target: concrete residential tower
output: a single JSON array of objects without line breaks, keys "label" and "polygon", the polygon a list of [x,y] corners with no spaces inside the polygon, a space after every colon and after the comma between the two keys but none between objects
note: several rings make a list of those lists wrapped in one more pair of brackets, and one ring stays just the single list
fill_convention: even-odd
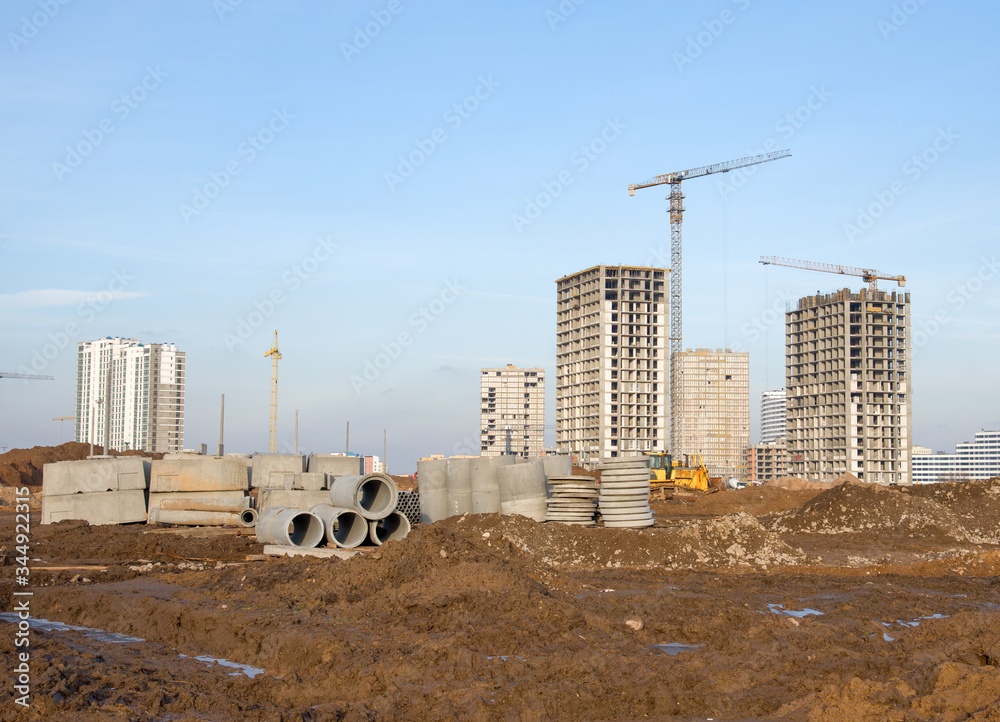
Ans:
[{"label": "concrete residential tower", "polygon": [[831,481],[847,471],[867,482],[908,484],[912,481],[910,460],[912,441],[910,369],[910,295],[863,290],[856,294],[847,289],[834,293],[801,298],[796,309],[786,313],[786,374],[788,451],[792,475],[813,481]]},{"label": "concrete residential tower", "polygon": [[480,454],[484,456],[496,456],[508,453],[519,456],[543,456],[544,449],[544,368],[518,368],[508,365],[504,368],[481,369],[481,431]]},{"label": "concrete residential tower", "polygon": [[669,324],[665,282],[669,270],[648,267],[597,266],[557,280],[557,452],[571,454],[577,463],[595,462],[602,457],[625,456],[667,451],[668,330]]},{"label": "concrete residential tower", "polygon": [[786,389],[764,391],[761,395],[761,443],[765,444],[773,442],[780,438],[786,437]]},{"label": "concrete residential tower", "polygon": [[107,439],[109,448],[117,450],[139,449],[151,452],[169,452],[181,450],[183,443],[185,355],[172,344],[143,344],[137,339],[108,338],[78,343],[76,411],[76,441],[104,445]]},{"label": "concrete residential tower", "polygon": [[700,454],[710,474],[724,479],[745,477],[746,451],[749,445],[749,353],[700,349],[677,353],[674,361],[672,382],[675,386],[678,411],[675,427],[679,438],[672,441],[672,452],[677,459],[685,454],[693,456]]}]

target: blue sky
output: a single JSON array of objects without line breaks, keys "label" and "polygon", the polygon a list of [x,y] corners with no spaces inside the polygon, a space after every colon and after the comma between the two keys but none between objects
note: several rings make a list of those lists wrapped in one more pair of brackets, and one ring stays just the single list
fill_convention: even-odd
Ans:
[{"label": "blue sky", "polygon": [[[783,385],[784,300],[862,283],[852,279],[758,264],[761,254],[870,267],[906,276],[914,311],[914,442],[946,450],[983,427],[999,427],[1000,282],[996,170],[999,143],[995,30],[1000,12],[993,2],[895,2],[783,3],[746,0],[655,2],[285,2],[74,2],[10,0],[0,20],[0,370],[38,367],[55,382],[0,381],[0,447],[59,443],[59,417],[74,410],[75,343],[110,334],[178,344],[187,354],[186,446],[216,442],[219,394],[227,394],[227,449],[249,451],[267,448],[271,334],[278,328],[281,347],[279,441],[292,444],[294,410],[299,409],[301,450],[340,451],[349,419],[352,450],[380,454],[386,428],[391,471],[412,472],[418,456],[476,449],[480,368],[508,363],[547,368],[550,420],[555,418],[555,279],[597,264],[667,265],[669,232],[663,187],[627,194],[627,185],[653,176],[785,147],[794,154],[744,175],[710,176],[684,184],[685,347],[739,346],[751,352],[752,440],[756,440],[759,392]],[[357,383],[381,352],[395,356]]]}]

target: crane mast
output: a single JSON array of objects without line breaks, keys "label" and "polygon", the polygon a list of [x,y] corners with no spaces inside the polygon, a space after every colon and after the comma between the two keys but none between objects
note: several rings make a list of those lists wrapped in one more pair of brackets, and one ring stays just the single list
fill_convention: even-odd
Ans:
[{"label": "crane mast", "polygon": [[682,223],[684,208],[681,181],[718,173],[722,173],[791,156],[791,150],[781,150],[759,155],[746,157],[706,166],[657,176],[646,181],[628,186],[629,195],[634,196],[636,190],[665,184],[671,185],[670,194],[666,197],[670,204],[669,208],[671,248],[670,289],[670,336],[669,341],[670,359],[669,380],[670,438],[671,450],[679,455],[682,450],[674,448],[679,437],[678,418],[678,401],[673,380],[675,354],[682,351],[682,311]]},{"label": "crane mast", "polygon": [[278,388],[278,362],[282,357],[278,349],[278,333],[275,329],[273,344],[271,349],[265,353],[265,357],[271,357],[272,361],[271,397],[270,416],[270,453],[276,453],[277,449],[277,410]]}]

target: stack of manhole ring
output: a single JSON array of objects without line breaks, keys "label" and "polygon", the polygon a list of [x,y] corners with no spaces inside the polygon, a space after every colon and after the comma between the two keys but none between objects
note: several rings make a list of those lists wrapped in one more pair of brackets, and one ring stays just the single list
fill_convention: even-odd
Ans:
[{"label": "stack of manhole ring", "polygon": [[582,475],[570,475],[568,476],[555,476],[547,478],[549,493],[545,522],[554,522],[573,525],[594,526],[599,490],[593,477]]},{"label": "stack of manhole ring", "polygon": [[653,514],[649,506],[650,479],[646,456],[618,457],[602,459],[600,466],[601,472],[599,507],[605,527],[648,527],[654,525]]}]

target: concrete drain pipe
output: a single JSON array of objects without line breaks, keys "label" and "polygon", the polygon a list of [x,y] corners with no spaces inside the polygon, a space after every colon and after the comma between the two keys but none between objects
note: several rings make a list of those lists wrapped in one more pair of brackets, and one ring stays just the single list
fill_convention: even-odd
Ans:
[{"label": "concrete drain pipe", "polygon": [[247,508],[240,512],[238,523],[241,528],[251,528],[255,527],[258,521],[258,517],[259,515],[257,510],[252,508]]},{"label": "concrete drain pipe", "polygon": [[393,511],[383,519],[369,521],[370,539],[375,545],[379,546],[388,541],[397,541],[406,537],[410,531],[411,527],[410,523],[406,516],[397,511]]},{"label": "concrete drain pipe", "polygon": [[398,492],[395,482],[385,474],[374,473],[363,475],[347,475],[339,477],[333,482],[330,491],[331,504],[336,507],[354,510],[368,520],[376,520],[384,518],[395,510],[398,499]]},{"label": "concrete drain pipe", "polygon": [[369,531],[369,522],[358,513],[352,509],[339,508],[329,504],[318,504],[311,507],[309,511],[321,519],[325,526],[326,538],[329,544],[348,549],[357,547],[366,541]]},{"label": "concrete drain pipe", "polygon": [[324,537],[324,521],[314,514],[307,511],[277,507],[273,507],[260,514],[255,527],[257,541],[263,544],[272,544],[310,548],[317,547]]}]

